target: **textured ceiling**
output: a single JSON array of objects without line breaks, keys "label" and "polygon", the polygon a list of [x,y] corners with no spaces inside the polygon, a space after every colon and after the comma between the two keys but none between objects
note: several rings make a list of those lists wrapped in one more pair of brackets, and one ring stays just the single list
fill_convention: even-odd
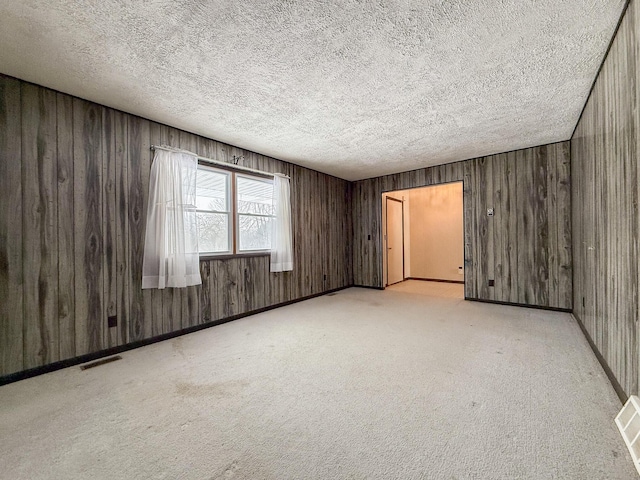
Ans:
[{"label": "textured ceiling", "polygon": [[213,1],[191,0],[90,1],[86,0],[0,0],[0,72],[225,142],[351,180],[370,177],[569,139],[624,5],[624,0],[470,0],[466,1],[358,0],[309,1],[277,0]]}]

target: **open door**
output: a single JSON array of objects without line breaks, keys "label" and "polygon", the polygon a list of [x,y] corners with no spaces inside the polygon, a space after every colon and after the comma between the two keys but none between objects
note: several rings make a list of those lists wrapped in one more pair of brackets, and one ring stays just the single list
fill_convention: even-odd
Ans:
[{"label": "open door", "polygon": [[387,250],[387,285],[389,285],[400,282],[404,280],[404,262],[403,213],[403,205],[402,201],[387,196],[386,201],[386,228]]}]

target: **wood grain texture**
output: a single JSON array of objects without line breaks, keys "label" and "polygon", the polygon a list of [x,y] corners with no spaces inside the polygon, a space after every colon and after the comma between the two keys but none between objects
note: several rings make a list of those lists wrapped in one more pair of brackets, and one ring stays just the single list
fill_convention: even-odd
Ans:
[{"label": "wood grain texture", "polygon": [[58,313],[59,345],[59,356],[61,360],[75,357],[75,253],[74,230],[74,149],[73,120],[73,98],[62,94],[57,94],[56,102],[57,118],[57,171],[58,251]]},{"label": "wood grain texture", "polygon": [[129,208],[129,192],[128,188],[129,176],[128,160],[129,154],[128,142],[129,134],[129,124],[127,115],[115,110],[113,119],[114,131],[114,138],[115,172],[109,171],[115,175],[114,181],[115,185],[115,211],[107,214],[110,218],[115,219],[115,245],[110,247],[115,251],[115,266],[116,284],[115,313],[117,320],[117,332],[109,332],[110,341],[117,341],[118,345],[122,345],[127,342],[130,313],[130,301],[129,246],[128,242],[129,232],[128,212]]},{"label": "wood grain texture", "polygon": [[102,168],[103,154],[102,147],[103,107],[74,98],[73,106],[74,166],[74,239],[75,261],[75,355],[82,355],[103,349],[104,299],[104,282],[103,273],[104,263],[102,211],[103,194],[102,185],[103,175]]},{"label": "wood grain texture", "polygon": [[[637,0],[631,0],[571,140],[571,185],[561,184],[558,196],[565,197],[570,189],[573,205],[571,220],[573,234],[573,278],[574,312],[580,319],[626,395],[639,394],[640,359],[638,351],[639,291],[640,273],[638,252],[639,236],[638,186],[640,181],[638,163],[640,156],[640,75],[638,55],[640,51],[640,10]],[[566,235],[568,219],[564,217],[559,220],[559,235]],[[567,252],[559,251],[559,261],[561,265],[567,262]],[[557,167],[565,170],[568,165],[562,164]]]},{"label": "wood grain texture", "polygon": [[[412,188],[463,180],[465,237],[465,297],[564,309],[571,309],[571,232],[567,222],[570,215],[569,180],[569,156],[568,141],[523,150],[485,157],[355,182],[353,186],[353,255],[354,281],[356,285],[382,288],[381,234],[380,230],[382,193],[400,188]],[[551,218],[563,218],[562,235],[548,233],[560,227],[549,228],[549,210],[554,212]],[[549,251],[562,252],[562,261],[549,263]],[[550,189],[563,192],[561,196],[548,194]],[[487,217],[487,208],[494,208],[494,217]],[[490,279],[496,280],[494,288],[487,285]],[[550,168],[554,174],[550,181],[548,174]]]},{"label": "wood grain texture", "polygon": [[24,370],[23,347],[23,242],[22,219],[23,215],[22,194],[22,184],[21,93],[21,82],[15,79],[0,77],[0,199],[0,274],[0,376]]},{"label": "wood grain texture", "polygon": [[142,290],[142,266],[143,256],[150,167],[150,122],[141,118],[130,116],[128,132],[128,177],[129,199],[128,225],[129,231],[129,300],[130,304],[128,342],[140,340],[152,337],[153,328],[151,302],[151,292]]},{"label": "wood grain texture", "polygon": [[[151,314],[151,336],[153,337],[172,331],[166,328],[164,317],[164,302],[167,292],[174,289],[165,289],[161,290],[155,289],[143,291],[145,305],[145,309],[149,310]],[[163,126],[157,123],[151,122],[149,128],[149,142],[152,144],[162,144]],[[142,152],[150,155],[149,172],[153,161],[153,152]],[[139,146],[144,150],[144,145]]]},{"label": "wood grain texture", "polygon": [[[29,366],[41,365],[172,332],[353,284],[351,186],[349,182],[241,149],[0,75],[0,187],[0,259],[3,267],[0,271],[0,376],[20,371]],[[202,155],[231,163],[234,155],[244,157],[244,166],[291,175],[294,246],[294,272],[269,273],[269,256],[201,260],[202,285],[185,289],[141,290],[141,279],[152,142],[186,148]],[[107,328],[107,317],[117,316],[117,327]],[[30,217],[23,224],[22,205],[25,200]],[[21,102],[21,88],[28,92],[28,97]],[[27,261],[22,257],[23,248],[30,253]],[[24,276],[23,265],[29,270]]]},{"label": "wood grain texture", "polygon": [[[199,296],[200,286],[190,286],[184,289],[183,288],[182,320],[183,328],[187,328],[191,326],[195,326],[199,323],[200,313]],[[179,147],[198,154],[198,138],[196,135],[182,131],[180,133]]]},{"label": "wood grain texture", "polygon": [[24,345],[24,368],[33,368],[59,360],[58,300],[57,195],[57,179],[56,96],[55,92],[24,83],[21,90],[22,111],[22,194],[23,216],[22,221],[23,239]]}]

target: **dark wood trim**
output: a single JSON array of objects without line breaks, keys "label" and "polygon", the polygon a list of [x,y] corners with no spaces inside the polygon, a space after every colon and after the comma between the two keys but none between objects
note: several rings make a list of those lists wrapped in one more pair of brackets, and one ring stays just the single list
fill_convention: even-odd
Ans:
[{"label": "dark wood trim", "polygon": [[492,300],[482,299],[469,297],[465,297],[465,300],[470,301],[500,305],[508,306],[512,306],[536,309],[549,311],[553,311],[567,313],[572,313],[571,309],[558,308],[538,305],[522,304],[524,303],[507,302]]},{"label": "dark wood trim", "polygon": [[137,341],[92,353],[87,354],[18,372],[0,377],[0,386],[73,366],[100,359],[145,346],[191,333],[271,310],[350,288],[350,286],[346,286],[333,289],[296,299],[234,315],[218,320],[196,325],[176,331],[160,335],[147,339]]},{"label": "dark wood trim", "polygon": [[616,38],[620,27],[628,9],[631,0],[626,0],[626,1],[611,38],[607,47],[607,49],[602,59],[597,72],[591,85],[588,95],[586,96],[584,104],[575,126],[569,139],[573,138],[579,125],[596,84],[613,44]]},{"label": "dark wood trim", "polygon": [[82,365],[80,366],[81,370],[84,370],[88,369],[93,368],[122,359],[122,357],[118,355],[110,357],[109,357]]},{"label": "dark wood trim", "polygon": [[436,282],[445,283],[460,284],[464,285],[465,281],[460,281],[440,279],[425,278],[415,277],[408,277],[404,279],[407,280],[414,280],[421,281]]},{"label": "dark wood trim", "polygon": [[596,346],[581,320],[577,314],[573,311],[572,315],[575,319],[591,348],[597,359],[604,371],[621,402],[622,405],[627,401],[628,397],[622,388],[608,364]]},{"label": "dark wood trim", "polygon": [[381,287],[374,286],[358,285],[352,285],[352,287],[369,289],[378,290],[382,291],[385,288]]}]

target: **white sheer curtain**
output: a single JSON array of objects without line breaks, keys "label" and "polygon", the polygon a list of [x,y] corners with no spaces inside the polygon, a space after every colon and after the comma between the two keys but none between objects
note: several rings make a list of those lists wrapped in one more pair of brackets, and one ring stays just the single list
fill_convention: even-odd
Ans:
[{"label": "white sheer curtain", "polygon": [[195,201],[196,191],[197,156],[181,152],[174,152],[156,149],[151,170],[143,265],[142,288],[185,287],[202,283],[199,268],[197,224]]},{"label": "white sheer curtain", "polygon": [[273,225],[271,244],[271,253],[270,272],[276,272],[288,271],[293,270],[292,226],[291,221],[290,188],[289,183],[289,179],[283,176],[275,174],[273,184],[273,201],[275,209],[275,218]]}]

